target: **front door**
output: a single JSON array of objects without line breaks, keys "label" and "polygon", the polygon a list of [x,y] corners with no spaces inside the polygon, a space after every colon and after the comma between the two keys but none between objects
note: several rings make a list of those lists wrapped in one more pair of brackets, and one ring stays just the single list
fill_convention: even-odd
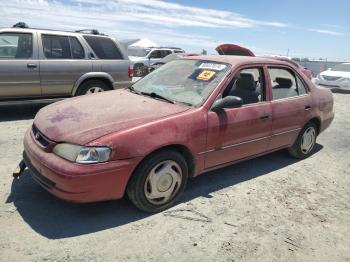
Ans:
[{"label": "front door", "polygon": [[237,108],[226,109],[217,112],[209,111],[208,116],[208,132],[207,147],[205,161],[205,168],[209,168],[263,153],[268,150],[269,141],[271,133],[271,126],[272,122],[270,101],[266,101],[266,81],[264,76],[262,67],[255,67],[241,70],[232,80],[228,86],[218,98],[224,97],[229,95],[241,97],[243,101],[243,107]]},{"label": "front door", "polygon": [[3,32],[5,33],[0,33],[0,100],[3,99],[25,97],[36,97],[41,95],[39,72],[39,66],[37,48],[33,43],[36,43],[36,35],[31,33]]}]

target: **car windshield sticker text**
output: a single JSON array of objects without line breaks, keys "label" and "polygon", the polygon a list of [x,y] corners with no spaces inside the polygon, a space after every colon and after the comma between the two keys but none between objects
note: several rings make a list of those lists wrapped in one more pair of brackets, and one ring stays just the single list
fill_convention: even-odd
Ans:
[{"label": "car windshield sticker text", "polygon": [[197,77],[197,80],[208,81],[216,74],[216,72],[207,70],[204,70],[204,71],[200,73]]},{"label": "car windshield sticker text", "polygon": [[212,63],[203,63],[198,67],[202,69],[207,69],[211,70],[220,71],[224,70],[227,66],[222,64]]}]

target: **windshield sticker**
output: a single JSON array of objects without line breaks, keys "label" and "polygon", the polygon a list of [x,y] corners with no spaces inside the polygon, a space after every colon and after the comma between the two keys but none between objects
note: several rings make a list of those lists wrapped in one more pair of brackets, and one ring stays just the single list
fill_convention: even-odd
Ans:
[{"label": "windshield sticker", "polygon": [[217,72],[206,70],[204,70],[204,71],[200,73],[197,77],[197,80],[209,81],[216,73]]},{"label": "windshield sticker", "polygon": [[206,69],[220,71],[224,70],[227,66],[223,64],[211,63],[203,63],[198,67],[202,69]]}]

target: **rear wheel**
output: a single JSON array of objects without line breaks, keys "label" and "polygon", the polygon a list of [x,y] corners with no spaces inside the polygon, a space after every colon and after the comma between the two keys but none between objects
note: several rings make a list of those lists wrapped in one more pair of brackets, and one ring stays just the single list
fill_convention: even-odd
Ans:
[{"label": "rear wheel", "polygon": [[168,208],[173,205],[184,190],[188,179],[188,167],[186,161],[182,155],[175,151],[166,150],[152,155],[144,160],[135,171],[127,187],[127,194],[132,203],[142,211],[151,212],[159,212]]},{"label": "rear wheel", "polygon": [[307,158],[307,157],[311,155],[315,145],[317,136],[317,128],[314,122],[309,122],[301,131],[297,139],[293,145],[288,150],[290,154],[291,155],[296,158],[301,159]]},{"label": "rear wheel", "polygon": [[90,80],[85,82],[78,88],[77,94],[78,96],[82,95],[98,93],[110,90],[109,86],[107,85],[103,82],[99,80]]}]

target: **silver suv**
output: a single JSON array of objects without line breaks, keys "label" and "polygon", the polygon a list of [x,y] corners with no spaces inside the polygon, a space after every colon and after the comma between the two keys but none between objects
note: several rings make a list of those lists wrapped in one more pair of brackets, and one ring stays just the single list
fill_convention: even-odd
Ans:
[{"label": "silver suv", "polygon": [[11,28],[0,29],[0,104],[11,104],[11,102],[17,102],[45,100],[55,100],[59,98],[81,95],[126,87],[130,84],[132,77],[132,69],[130,60],[120,44],[113,38],[99,34],[95,29],[88,33],[84,31],[68,32],[27,28],[26,24],[20,23]]},{"label": "silver suv", "polygon": [[129,58],[134,64],[133,69],[135,77],[140,77],[144,76],[149,72],[148,68],[154,64],[158,62],[163,58],[171,54],[178,53],[182,54],[182,53],[186,52],[180,48],[172,47],[151,47],[147,48],[141,47],[128,47],[128,54]]}]

